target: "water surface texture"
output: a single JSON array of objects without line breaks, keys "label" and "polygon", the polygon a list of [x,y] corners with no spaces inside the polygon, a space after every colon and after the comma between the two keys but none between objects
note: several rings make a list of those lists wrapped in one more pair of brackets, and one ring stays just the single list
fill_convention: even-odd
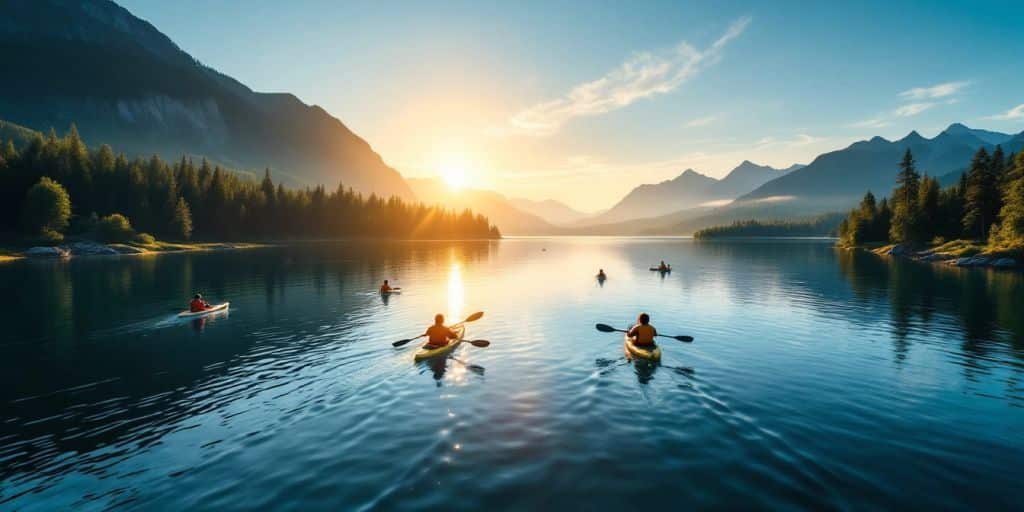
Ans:
[{"label": "water surface texture", "polygon": [[[0,350],[0,509],[38,510],[127,508],[142,510],[589,509],[696,508],[977,509],[1018,507],[1024,482],[1024,289],[1021,274],[930,266],[835,250],[828,241],[695,242],[687,239],[568,238],[464,242],[314,244],[234,252],[16,263],[1,266],[3,335]],[[414,364],[415,343],[397,351],[390,342],[421,333],[438,311],[457,319],[478,310],[486,315],[468,327],[468,337],[490,339],[490,348],[460,347],[455,359]],[[596,332],[595,322],[624,327],[646,310],[661,333],[694,335],[692,345],[665,339],[662,366],[627,364],[619,335]],[[201,321],[177,321],[173,316],[198,289],[212,301],[231,301],[231,312]],[[405,292],[385,299],[374,290],[386,277]],[[651,273],[647,267],[663,259],[675,266],[671,274]],[[601,266],[610,277],[602,286],[592,277]]]}]

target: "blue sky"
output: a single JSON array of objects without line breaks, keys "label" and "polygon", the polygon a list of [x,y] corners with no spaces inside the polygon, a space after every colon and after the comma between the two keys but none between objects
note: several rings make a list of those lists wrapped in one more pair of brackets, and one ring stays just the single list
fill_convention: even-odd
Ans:
[{"label": "blue sky", "polygon": [[493,188],[513,196],[561,199],[581,209],[605,208],[637,184],[669,179],[689,167],[719,177],[744,159],[782,167],[874,135],[898,139],[913,129],[931,137],[952,122],[1013,133],[1024,129],[1024,22],[1024,2],[863,2],[853,5],[828,2],[375,2],[295,1],[282,5],[272,1],[124,0],[120,3],[161,30],[199,60],[260,91],[287,91],[336,115],[404,174],[420,177],[464,169],[470,185]]}]

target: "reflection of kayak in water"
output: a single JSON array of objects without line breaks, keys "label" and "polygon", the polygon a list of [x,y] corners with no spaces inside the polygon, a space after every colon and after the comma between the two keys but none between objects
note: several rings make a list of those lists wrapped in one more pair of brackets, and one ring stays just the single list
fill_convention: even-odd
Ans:
[{"label": "reflection of kayak in water", "polygon": [[177,316],[179,318],[197,318],[228,310],[230,303],[226,302],[224,303],[212,306],[204,310],[195,312],[187,311],[180,312]]},{"label": "reflection of kayak in water", "polygon": [[450,340],[447,345],[437,348],[427,348],[423,347],[415,353],[414,358],[415,361],[419,361],[449,354],[453,351],[460,345],[464,338],[465,328],[464,324],[452,328],[453,332],[458,335],[458,339]]}]

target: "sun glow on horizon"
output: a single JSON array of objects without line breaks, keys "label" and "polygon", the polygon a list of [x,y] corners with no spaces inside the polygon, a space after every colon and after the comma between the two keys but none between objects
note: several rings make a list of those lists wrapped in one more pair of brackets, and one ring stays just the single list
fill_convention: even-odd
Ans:
[{"label": "sun glow on horizon", "polygon": [[439,173],[441,177],[450,189],[457,190],[464,188],[467,184],[469,176],[469,170],[470,166],[465,158],[460,156],[444,158],[439,167]]}]

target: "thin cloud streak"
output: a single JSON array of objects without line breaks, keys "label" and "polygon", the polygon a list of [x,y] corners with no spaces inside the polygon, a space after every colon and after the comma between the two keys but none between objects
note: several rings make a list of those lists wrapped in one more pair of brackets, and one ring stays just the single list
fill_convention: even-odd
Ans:
[{"label": "thin cloud streak", "polygon": [[900,93],[901,98],[908,100],[937,99],[955,95],[965,88],[970,85],[970,81],[953,81],[935,85],[930,87],[918,87],[907,90]]},{"label": "thin cloud streak", "polygon": [[696,127],[701,127],[709,125],[717,121],[718,117],[714,115],[691,120],[685,124],[685,127],[691,128]]},{"label": "thin cloud streak", "polygon": [[888,112],[880,114],[872,118],[848,124],[847,126],[853,128],[880,128],[888,126],[897,118],[913,117],[941,104],[951,105],[959,101],[957,95],[972,83],[968,81],[951,81],[927,87],[915,87],[899,93],[899,97],[906,103]]},{"label": "thin cloud streak", "polygon": [[536,136],[549,136],[558,132],[565,123],[576,117],[595,116],[623,108],[641,99],[671,92],[704,69],[720,61],[722,51],[729,42],[739,37],[751,22],[751,18],[745,17],[733,23],[725,33],[704,51],[699,51],[684,41],[675,46],[672,50],[662,55],[646,52],[637,54],[601,78],[575,86],[566,96],[535,105],[512,116],[508,121],[515,133]]},{"label": "thin cloud streak", "polygon": [[910,117],[921,113],[935,106],[935,103],[931,102],[918,102],[916,103],[911,103],[902,106],[894,110],[892,114],[898,117]]},{"label": "thin cloud streak", "polygon": [[1024,119],[1024,103],[1016,106],[1001,114],[997,114],[983,118],[989,120],[997,120],[1002,121]]}]

